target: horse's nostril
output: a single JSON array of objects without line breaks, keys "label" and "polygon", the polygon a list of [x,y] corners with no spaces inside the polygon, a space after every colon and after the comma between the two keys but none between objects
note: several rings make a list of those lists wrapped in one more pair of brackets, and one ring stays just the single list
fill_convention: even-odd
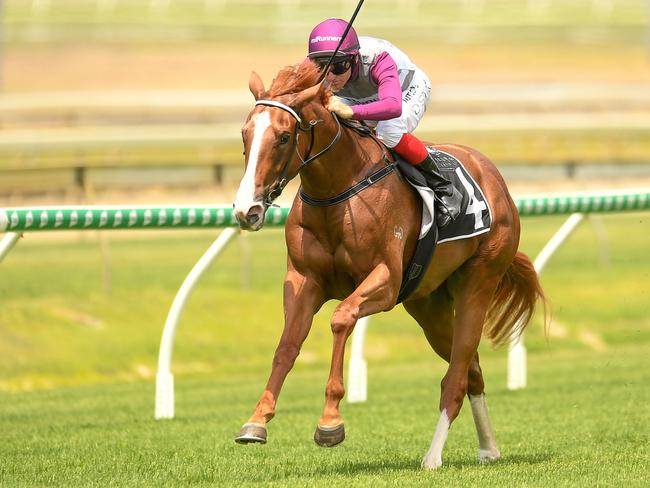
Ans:
[{"label": "horse's nostril", "polygon": [[255,224],[260,221],[264,214],[264,208],[258,205],[256,205],[249,209],[246,215],[246,219],[249,224]]}]

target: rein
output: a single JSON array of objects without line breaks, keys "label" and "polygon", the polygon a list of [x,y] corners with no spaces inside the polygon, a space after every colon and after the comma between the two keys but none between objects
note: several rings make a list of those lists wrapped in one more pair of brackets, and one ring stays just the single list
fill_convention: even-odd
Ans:
[{"label": "rein", "polygon": [[[310,156],[314,143],[314,127],[323,120],[310,120],[307,128],[303,127],[303,122],[299,113],[286,104],[273,100],[257,100],[255,106],[261,105],[278,108],[290,114],[297,121],[294,130],[294,139],[293,150],[289,154],[276,181],[271,185],[271,189],[263,201],[266,207],[271,206],[273,201],[280,195],[288,183],[310,163],[326,153],[339,141],[342,131],[340,120],[335,114],[331,113],[337,124],[337,133],[329,144],[315,155]],[[387,176],[395,170],[395,163],[388,160],[385,148],[375,137],[371,136],[373,141],[382,149],[382,160],[389,163],[338,195],[327,199],[315,199],[307,195],[301,187],[299,193],[300,199],[309,205],[321,207],[332,206],[347,200]],[[300,153],[298,149],[300,131],[310,133],[310,143],[304,158]],[[287,179],[288,170],[294,151],[302,163],[294,175]]]}]

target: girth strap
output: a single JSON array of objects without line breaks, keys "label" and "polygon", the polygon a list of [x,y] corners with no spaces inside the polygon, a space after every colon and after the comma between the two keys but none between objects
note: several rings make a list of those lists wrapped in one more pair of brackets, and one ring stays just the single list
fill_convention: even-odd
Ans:
[{"label": "girth strap", "polygon": [[390,163],[379,170],[371,174],[367,177],[344,192],[334,197],[326,199],[315,199],[308,196],[301,186],[299,193],[300,199],[304,202],[309,205],[321,207],[332,206],[347,200],[385,177],[395,170],[395,163]]}]

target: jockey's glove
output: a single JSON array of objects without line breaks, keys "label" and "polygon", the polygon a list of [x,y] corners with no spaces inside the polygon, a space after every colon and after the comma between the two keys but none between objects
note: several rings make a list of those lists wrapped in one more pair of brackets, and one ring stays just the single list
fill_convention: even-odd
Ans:
[{"label": "jockey's glove", "polygon": [[353,111],[351,107],[343,102],[339,97],[332,95],[329,100],[326,108],[330,111],[335,113],[339,116],[344,119],[350,119],[353,115]]}]

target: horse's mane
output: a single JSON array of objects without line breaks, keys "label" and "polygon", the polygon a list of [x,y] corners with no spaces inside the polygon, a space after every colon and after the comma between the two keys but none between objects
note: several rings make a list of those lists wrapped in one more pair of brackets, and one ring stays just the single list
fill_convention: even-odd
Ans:
[{"label": "horse's mane", "polygon": [[316,64],[308,61],[291,66],[287,66],[280,71],[273,80],[267,94],[268,98],[272,98],[283,95],[298,93],[317,84],[320,76],[320,70]]}]

